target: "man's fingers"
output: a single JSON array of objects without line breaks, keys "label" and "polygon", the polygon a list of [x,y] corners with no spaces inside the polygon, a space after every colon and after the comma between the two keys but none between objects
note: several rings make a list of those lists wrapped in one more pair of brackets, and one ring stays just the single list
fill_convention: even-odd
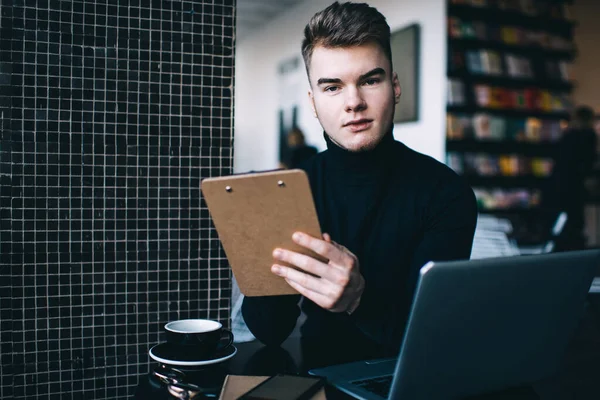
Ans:
[{"label": "man's fingers", "polygon": [[309,299],[321,307],[328,310],[332,309],[334,305],[331,299],[322,294],[309,289],[287,278],[286,281],[289,285],[300,293],[300,294]]},{"label": "man's fingers", "polygon": [[337,265],[347,266],[352,260],[352,256],[346,249],[334,242],[332,242],[329,234],[329,241],[315,238],[301,232],[295,232],[292,237],[295,242],[300,245],[311,250],[327,259],[331,262]]},{"label": "man's fingers", "polygon": [[292,281],[303,287],[312,291],[326,296],[331,294],[332,291],[328,282],[322,279],[314,277],[303,272],[295,270],[295,269],[275,264],[272,268],[272,272],[286,279],[286,281]]},{"label": "man's fingers", "polygon": [[280,249],[274,249],[273,256],[276,260],[285,262],[312,274],[327,279],[335,279],[339,271],[309,256],[291,251]]}]

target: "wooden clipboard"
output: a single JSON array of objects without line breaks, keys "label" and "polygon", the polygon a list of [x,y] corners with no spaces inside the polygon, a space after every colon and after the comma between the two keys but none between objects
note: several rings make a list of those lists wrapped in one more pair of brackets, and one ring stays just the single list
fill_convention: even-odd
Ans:
[{"label": "wooden clipboard", "polygon": [[320,228],[307,175],[303,170],[293,169],[252,173],[203,179],[200,186],[227,257],[242,294],[246,296],[264,296],[294,294],[298,294],[284,279],[273,274],[270,269],[274,262],[272,251],[278,247],[309,255],[324,261],[322,257],[294,243],[291,237],[294,232],[300,231],[318,238],[322,237]]}]

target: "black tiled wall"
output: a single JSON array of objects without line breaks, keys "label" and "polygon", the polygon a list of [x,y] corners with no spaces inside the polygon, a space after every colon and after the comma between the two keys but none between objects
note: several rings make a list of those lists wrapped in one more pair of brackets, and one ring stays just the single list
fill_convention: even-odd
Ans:
[{"label": "black tiled wall", "polygon": [[120,399],[129,397],[151,365],[147,349],[163,340],[162,324],[178,318],[209,317],[228,324],[230,288],[229,268],[200,193],[201,178],[226,174],[232,171],[232,112],[234,49],[234,1],[99,0],[93,1],[31,0],[0,0],[0,252],[0,398]]}]

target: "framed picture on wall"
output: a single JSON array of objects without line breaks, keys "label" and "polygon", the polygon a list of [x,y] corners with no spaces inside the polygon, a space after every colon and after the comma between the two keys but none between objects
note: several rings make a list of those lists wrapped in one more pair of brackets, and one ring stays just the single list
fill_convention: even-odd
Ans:
[{"label": "framed picture on wall", "polygon": [[411,122],[419,120],[419,88],[420,26],[417,24],[413,24],[391,33],[391,46],[393,67],[395,72],[397,72],[402,92],[400,101],[396,106],[394,117],[394,123]]}]

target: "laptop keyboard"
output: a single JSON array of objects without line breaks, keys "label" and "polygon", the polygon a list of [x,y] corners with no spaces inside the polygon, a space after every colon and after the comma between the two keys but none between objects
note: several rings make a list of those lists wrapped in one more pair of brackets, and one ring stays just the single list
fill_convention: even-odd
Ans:
[{"label": "laptop keyboard", "polygon": [[393,375],[387,375],[378,377],[365,379],[361,380],[353,381],[351,383],[373,393],[385,398],[387,398],[389,394],[393,377]]}]

